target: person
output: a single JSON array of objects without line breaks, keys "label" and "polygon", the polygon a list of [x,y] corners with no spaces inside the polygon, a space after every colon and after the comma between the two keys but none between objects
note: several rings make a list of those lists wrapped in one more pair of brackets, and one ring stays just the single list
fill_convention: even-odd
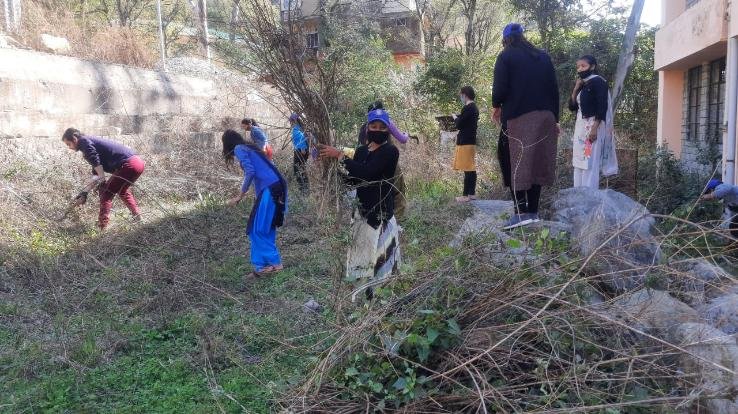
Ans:
[{"label": "person", "polygon": [[[410,138],[409,134],[404,133],[400,131],[394,123],[389,118],[388,130],[391,135],[399,142],[402,144],[406,144]],[[358,141],[359,146],[367,145],[367,123],[365,122],[360,128],[359,132]],[[378,100],[372,103],[367,109],[367,113],[380,109],[385,110],[383,102]]]},{"label": "person", "polygon": [[[106,229],[109,224],[113,198],[118,195],[129,210],[135,221],[140,221],[140,211],[136,200],[130,188],[142,174],[145,167],[144,161],[131,149],[117,142],[99,137],[82,134],[79,130],[71,127],[63,133],[62,140],[69,149],[81,152],[84,158],[93,168],[92,177],[74,201],[75,206],[86,203],[88,193],[94,188],[98,189],[100,201],[99,213],[97,225],[102,230]],[[111,175],[106,178],[106,173]]]},{"label": "person", "polygon": [[[395,179],[394,183],[396,191],[395,194],[394,213],[396,218],[401,218],[405,213],[407,205],[406,192],[406,185],[400,164],[398,163],[397,171],[395,173]],[[396,140],[402,144],[406,144],[410,138],[409,134],[403,133],[397,128],[390,118],[388,120],[388,131]],[[361,146],[367,145],[367,123],[365,122],[360,128],[358,140],[358,145]],[[367,113],[380,109],[385,110],[382,101],[377,100],[368,107]]]},{"label": "person", "polygon": [[492,101],[494,110],[492,116],[493,120],[501,129],[498,145],[498,157],[505,185],[510,188],[514,204],[514,213],[503,229],[510,229],[539,221],[538,211],[542,186],[554,184],[555,176],[557,141],[560,130],[558,126],[559,112],[559,95],[556,74],[550,57],[546,52],[535,47],[525,38],[523,26],[513,22],[503,29],[503,50],[495,62]]},{"label": "person", "polygon": [[280,254],[276,244],[276,229],[283,225],[287,208],[287,184],[283,177],[274,165],[266,157],[261,147],[253,143],[245,141],[241,135],[233,130],[226,130],[222,136],[222,154],[226,164],[231,164],[236,158],[244,174],[244,179],[238,195],[228,200],[228,205],[234,206],[240,203],[246,195],[253,183],[255,200],[248,219],[247,234],[250,240],[250,259],[254,269],[248,276],[257,277],[282,270],[283,266]]},{"label": "person", "polygon": [[351,245],[347,253],[346,278],[352,282],[363,283],[353,293],[351,300],[355,300],[358,293],[365,291],[368,298],[372,298],[372,287],[398,271],[400,260],[399,237],[398,227],[394,213],[395,192],[394,177],[399,158],[399,150],[389,142],[389,115],[381,108],[369,112],[367,118],[367,144],[358,147],[351,158],[347,157],[342,150],[328,146],[322,146],[320,150],[321,157],[338,159],[346,170],[350,182],[357,186],[358,207],[354,212],[353,216]]},{"label": "person", "polygon": [[453,164],[453,170],[464,171],[463,192],[462,196],[456,197],[456,202],[467,202],[476,199],[476,190],[477,176],[475,163],[477,134],[479,115],[478,109],[474,101],[475,97],[475,90],[470,86],[464,86],[460,91],[460,99],[463,106],[460,115],[453,115],[456,129],[458,130],[456,142],[455,154]]},{"label": "person", "polygon": [[730,222],[729,227],[731,235],[735,238],[738,238],[738,186],[724,183],[721,180],[713,178],[707,184],[704,194],[701,196],[701,200],[722,200],[730,218]]},{"label": "person", "polygon": [[608,162],[608,158],[614,156],[612,117],[613,115],[607,82],[603,77],[599,76],[596,58],[590,55],[584,55],[576,61],[576,68],[578,77],[575,86],[569,99],[569,109],[577,113],[573,141],[572,161],[573,167],[573,179],[575,187],[589,187],[595,189],[599,189],[600,173],[606,176],[617,173],[617,158],[610,158],[615,163]]},{"label": "person", "polygon": [[251,118],[244,118],[241,122],[242,129],[247,133],[256,146],[264,151],[268,159],[271,160],[272,158],[272,149],[268,141],[268,137],[255,120]]},{"label": "person", "polygon": [[307,162],[309,155],[309,146],[307,138],[304,132],[304,128],[301,120],[298,114],[293,113],[289,119],[291,127],[291,134],[294,151],[293,158],[293,171],[299,187],[301,191],[306,192],[309,188],[307,173]]}]

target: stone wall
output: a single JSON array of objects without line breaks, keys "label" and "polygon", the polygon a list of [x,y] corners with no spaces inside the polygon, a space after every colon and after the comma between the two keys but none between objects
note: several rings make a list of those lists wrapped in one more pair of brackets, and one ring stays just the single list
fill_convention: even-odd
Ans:
[{"label": "stone wall", "polygon": [[0,49],[0,138],[59,138],[67,127],[73,126],[85,132],[104,135],[154,135],[173,132],[212,136],[228,127],[237,128],[240,119],[247,116],[255,118],[265,125],[267,130],[285,127],[286,116],[279,110],[285,110],[276,93],[266,85],[220,69],[218,76],[196,77],[85,60],[69,57],[17,49]]}]

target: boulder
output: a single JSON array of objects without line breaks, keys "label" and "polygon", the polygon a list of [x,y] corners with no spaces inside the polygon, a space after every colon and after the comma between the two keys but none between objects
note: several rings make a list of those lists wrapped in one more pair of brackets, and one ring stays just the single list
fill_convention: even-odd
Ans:
[{"label": "boulder", "polygon": [[[738,357],[738,346],[734,338],[715,328],[703,323],[688,322],[680,325],[674,330],[674,344],[679,346],[688,352],[680,354],[680,365],[684,372],[697,376],[689,381],[694,383],[694,393],[698,393],[704,398],[723,398],[730,396],[738,383],[734,374]],[[715,411],[710,410],[709,412],[734,412],[721,410]],[[710,404],[718,407],[725,404],[714,404]]]},{"label": "boulder", "polygon": [[738,333],[738,294],[734,293],[729,293],[713,299],[699,308],[700,314],[705,320],[723,332],[732,335]]},{"label": "boulder", "polygon": [[582,187],[560,190],[553,206],[553,219],[571,227],[571,241],[585,259],[594,253],[595,255],[590,263],[591,270],[603,275],[602,280],[609,288],[620,292],[637,288],[641,286],[645,277],[646,267],[659,262],[661,258],[659,245],[651,233],[655,221],[647,209],[624,194],[611,190],[598,190]]},{"label": "boulder", "polygon": [[700,318],[696,310],[663,291],[651,289],[642,289],[617,297],[608,307],[608,314],[617,316],[627,320],[638,329],[653,333],[666,340],[673,340],[673,329],[687,322],[699,322]]},{"label": "boulder", "polygon": [[703,259],[688,259],[670,262],[668,267],[663,268],[668,284],[668,290],[673,291],[680,292],[680,296],[684,298],[687,302],[696,306],[705,302],[710,297],[727,292],[720,286],[725,280],[729,280],[729,276],[722,268],[707,260]]}]

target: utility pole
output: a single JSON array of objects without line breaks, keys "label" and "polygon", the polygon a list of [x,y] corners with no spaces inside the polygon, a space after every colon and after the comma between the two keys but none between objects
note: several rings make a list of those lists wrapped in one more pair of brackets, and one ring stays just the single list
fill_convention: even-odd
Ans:
[{"label": "utility pole", "polygon": [[162,17],[161,4],[161,0],[157,0],[157,15],[159,35],[162,66],[163,69],[166,69],[166,57],[165,42],[163,28]]}]

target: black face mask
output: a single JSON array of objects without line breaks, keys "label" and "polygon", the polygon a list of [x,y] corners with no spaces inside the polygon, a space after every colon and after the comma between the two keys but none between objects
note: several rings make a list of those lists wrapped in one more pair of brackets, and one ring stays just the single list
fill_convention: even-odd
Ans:
[{"label": "black face mask", "polygon": [[583,78],[583,80],[587,78],[593,74],[593,70],[589,69],[588,70],[579,72],[578,73],[578,74],[582,80]]},{"label": "black face mask", "polygon": [[367,138],[368,142],[373,142],[377,144],[382,144],[388,141],[389,137],[389,132],[387,131],[367,131]]}]

